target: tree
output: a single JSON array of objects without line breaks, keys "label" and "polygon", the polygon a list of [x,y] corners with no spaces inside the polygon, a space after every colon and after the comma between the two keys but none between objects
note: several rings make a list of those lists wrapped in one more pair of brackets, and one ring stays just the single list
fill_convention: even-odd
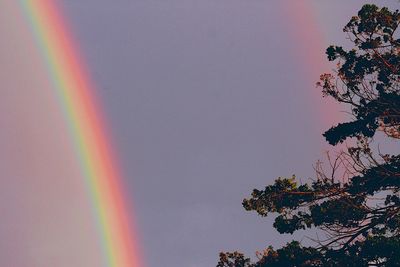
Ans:
[{"label": "tree", "polygon": [[316,176],[312,182],[303,184],[297,182],[296,177],[286,178],[279,178],[262,190],[254,189],[250,197],[242,202],[247,211],[255,211],[262,216],[277,214],[273,227],[280,233],[291,233],[303,229],[315,229],[323,236],[314,242],[314,246],[304,246],[296,241],[292,241],[282,248],[275,250],[271,247],[257,254],[258,262],[253,262],[238,252],[220,254],[220,260],[217,267],[309,266],[400,266],[400,155],[385,154],[374,147],[377,133],[381,131],[387,140],[398,141],[400,137],[400,41],[397,30],[400,22],[399,10],[391,11],[387,8],[379,8],[374,5],[364,5],[343,29],[354,46],[350,51],[338,46],[330,46],[326,51],[328,59],[337,63],[336,71],[332,74],[322,74],[317,84],[325,96],[331,97],[349,107],[353,120],[335,125],[323,134],[330,145],[336,145],[349,139],[352,144],[332,159],[328,155],[329,167],[326,171],[320,163],[315,166]]}]

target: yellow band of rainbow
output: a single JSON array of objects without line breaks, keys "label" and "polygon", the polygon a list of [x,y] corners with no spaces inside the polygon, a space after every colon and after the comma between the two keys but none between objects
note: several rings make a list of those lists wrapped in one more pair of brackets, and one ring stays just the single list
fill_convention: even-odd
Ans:
[{"label": "yellow band of rainbow", "polygon": [[54,0],[19,0],[20,6],[23,10],[48,69],[49,76],[52,81],[56,96],[60,104],[74,144],[77,157],[80,163],[85,184],[93,207],[95,217],[94,224],[97,228],[99,234],[106,266],[121,267],[142,267],[139,250],[136,241],[134,226],[128,215],[121,179],[116,163],[116,159],[111,149],[110,140],[107,135],[104,121],[95,94],[95,90],[86,71],[76,45],[68,29],[67,24]]}]

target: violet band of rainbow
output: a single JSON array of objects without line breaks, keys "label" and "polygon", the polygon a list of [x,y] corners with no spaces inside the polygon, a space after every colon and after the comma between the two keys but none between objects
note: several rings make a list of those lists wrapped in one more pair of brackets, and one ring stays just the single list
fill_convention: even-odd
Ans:
[{"label": "violet band of rainbow", "polygon": [[126,194],[122,185],[122,180],[115,155],[112,150],[111,139],[107,133],[107,128],[95,93],[95,89],[86,70],[85,66],[76,44],[71,35],[66,21],[62,15],[61,11],[54,0],[19,0],[19,4],[25,15],[31,29],[38,48],[46,64],[48,73],[55,91],[55,97],[59,103],[65,118],[84,179],[84,184],[93,209],[93,221],[98,233],[104,258],[105,266],[120,267],[143,267],[135,233],[136,229],[133,222],[128,213]]}]

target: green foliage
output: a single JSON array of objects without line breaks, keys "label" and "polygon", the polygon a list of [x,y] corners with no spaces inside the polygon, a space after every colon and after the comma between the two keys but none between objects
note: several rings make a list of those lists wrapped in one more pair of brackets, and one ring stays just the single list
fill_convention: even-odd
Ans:
[{"label": "green foliage", "polygon": [[330,46],[327,50],[328,60],[337,62],[336,74],[322,74],[317,85],[321,87],[324,94],[349,107],[354,120],[338,124],[324,133],[328,142],[333,145],[343,142],[348,138],[355,138],[356,145],[342,152],[333,160],[328,156],[330,167],[329,175],[320,165],[316,166],[316,178],[309,184],[299,184],[294,176],[290,178],[279,178],[262,190],[254,189],[250,197],[243,201],[243,207],[249,211],[254,211],[263,217],[273,214],[277,215],[273,226],[280,233],[293,233],[298,230],[315,229],[324,234],[322,239],[315,240],[315,247],[305,247],[295,240],[279,249],[268,248],[261,253],[257,253],[258,261],[253,263],[241,253],[221,253],[218,267],[316,266],[400,266],[400,155],[383,154],[370,148],[371,143],[376,132],[381,131],[390,139],[396,141],[400,138],[400,39],[396,31],[400,23],[400,13],[372,5],[364,5],[343,29],[355,46],[349,51],[339,46]]},{"label": "green foliage", "polygon": [[400,40],[396,31],[400,21],[400,15],[398,11],[391,12],[386,8],[379,9],[376,5],[364,5],[355,17],[350,20],[343,30],[347,33],[354,44],[354,49],[347,51],[339,46],[330,46],[327,50],[327,56],[330,61],[337,61],[338,67],[336,75],[337,79],[331,74],[321,74],[321,82],[317,83],[323,88],[324,94],[332,97],[339,102],[350,105],[354,117],[354,121],[340,124],[327,131],[324,135],[329,143],[333,145],[343,141],[348,137],[372,137],[379,127],[386,129],[388,133],[398,137],[400,122],[399,111],[397,107],[400,100],[399,89]]}]

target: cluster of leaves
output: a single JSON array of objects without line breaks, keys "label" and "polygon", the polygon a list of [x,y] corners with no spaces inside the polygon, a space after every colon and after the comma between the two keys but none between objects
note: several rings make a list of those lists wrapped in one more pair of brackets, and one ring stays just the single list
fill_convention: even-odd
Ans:
[{"label": "cluster of leaves", "polygon": [[324,135],[329,143],[333,145],[343,141],[348,137],[372,137],[377,129],[384,130],[390,137],[399,138],[400,116],[399,76],[400,72],[400,41],[397,30],[400,22],[400,15],[398,11],[391,12],[386,8],[379,9],[376,5],[364,5],[357,15],[351,19],[344,29],[355,46],[353,50],[347,51],[340,46],[331,46],[326,50],[329,61],[337,61],[338,67],[336,75],[328,74],[321,75],[321,81],[317,84],[322,87],[324,94],[332,97],[339,102],[349,104],[355,119],[353,121],[340,124],[327,131]]},{"label": "cluster of leaves", "polygon": [[[371,149],[370,145],[376,132],[381,130],[389,139],[396,140],[400,139],[400,42],[397,31],[400,21],[399,11],[392,11],[372,5],[364,5],[357,15],[352,18],[344,29],[355,47],[348,51],[339,46],[330,46],[327,50],[328,60],[337,62],[336,74],[323,74],[318,85],[322,88],[324,95],[332,97],[337,101],[349,106],[353,117],[352,121],[338,124],[323,134],[331,145],[336,145],[353,136],[356,140],[356,145],[339,154],[334,161],[329,160],[331,169],[329,175],[318,165],[316,169],[316,177],[311,184],[297,184],[296,177],[286,178],[279,178],[262,190],[254,189],[250,198],[244,200],[243,205],[246,210],[257,212],[261,216],[277,214],[273,227],[280,233],[292,233],[298,230],[315,229],[323,233],[323,238],[315,240],[315,246],[311,247],[302,246],[299,242],[293,241],[282,248],[275,250],[271,247],[258,254],[258,262],[253,262],[238,252],[220,254],[220,260],[217,267],[313,266],[400,266],[400,155],[382,154]],[[338,175],[338,170],[342,170],[342,177]]]},{"label": "cluster of leaves", "polygon": [[344,251],[340,251],[332,249],[328,249],[322,250],[317,248],[301,246],[300,242],[294,241],[290,242],[283,248],[275,250],[271,247],[268,248],[261,253],[257,253],[259,261],[254,263],[239,252],[229,253],[220,253],[220,261],[216,267],[284,267],[288,266],[305,267],[331,267],[344,266],[349,267],[372,266],[400,266],[400,256],[398,252],[400,248],[400,241],[398,237],[392,238],[378,236],[376,237],[369,237],[362,242],[357,241]]}]

